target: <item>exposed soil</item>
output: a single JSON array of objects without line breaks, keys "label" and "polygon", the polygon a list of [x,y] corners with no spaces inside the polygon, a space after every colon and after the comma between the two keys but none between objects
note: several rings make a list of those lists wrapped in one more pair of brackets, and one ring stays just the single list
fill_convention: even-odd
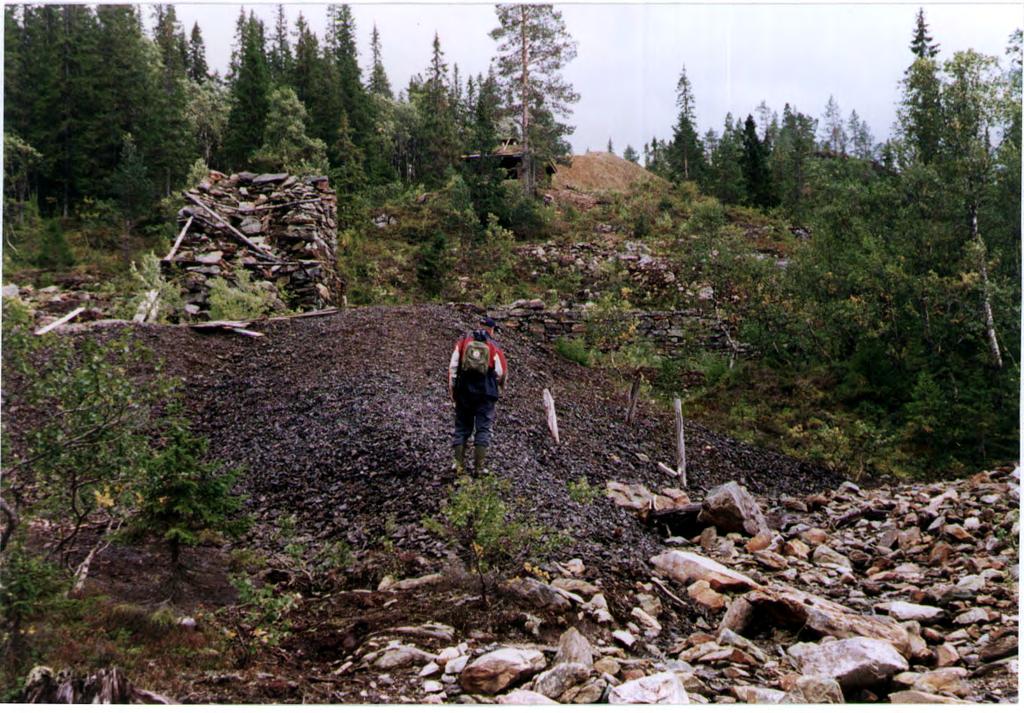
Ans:
[{"label": "exposed soil", "polygon": [[608,152],[589,152],[573,156],[569,165],[558,165],[556,172],[552,178],[552,187],[556,189],[568,189],[587,192],[624,191],[641,182],[663,180],[638,165]]}]

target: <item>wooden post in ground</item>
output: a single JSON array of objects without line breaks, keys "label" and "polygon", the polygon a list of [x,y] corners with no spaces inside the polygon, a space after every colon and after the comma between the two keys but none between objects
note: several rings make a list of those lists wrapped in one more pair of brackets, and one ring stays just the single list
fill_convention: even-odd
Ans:
[{"label": "wooden post in ground", "polygon": [[626,424],[632,424],[635,416],[635,412],[640,393],[641,382],[642,378],[642,373],[638,367],[635,373],[629,394],[629,400],[626,418]]},{"label": "wooden post in ground", "polygon": [[555,441],[556,445],[560,443],[557,419],[557,415],[555,411],[555,406],[553,397],[550,392],[546,387],[543,391],[543,401],[546,414],[548,427]]},{"label": "wooden post in ground", "polygon": [[682,487],[687,487],[687,473],[684,426],[682,414],[681,399],[677,395],[674,399],[673,404],[675,415],[677,442],[677,472],[681,480]]}]

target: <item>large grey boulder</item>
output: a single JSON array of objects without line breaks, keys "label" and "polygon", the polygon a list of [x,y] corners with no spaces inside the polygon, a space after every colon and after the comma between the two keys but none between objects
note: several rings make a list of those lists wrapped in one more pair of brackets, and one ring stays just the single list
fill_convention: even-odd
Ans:
[{"label": "large grey boulder", "polygon": [[546,662],[544,654],[538,650],[517,648],[501,648],[481,656],[471,662],[462,670],[459,681],[464,690],[471,693],[496,693],[525,678],[544,669]]},{"label": "large grey boulder", "polygon": [[752,496],[744,488],[733,480],[714,489],[704,500],[697,521],[714,525],[721,533],[738,532],[753,536],[760,532],[769,530],[766,520],[760,508]]},{"label": "large grey boulder", "polygon": [[790,653],[797,661],[802,673],[809,675],[832,677],[845,689],[855,689],[872,687],[886,682],[894,675],[908,670],[909,664],[889,641],[864,637],[854,637],[820,644],[798,644],[790,648]]}]

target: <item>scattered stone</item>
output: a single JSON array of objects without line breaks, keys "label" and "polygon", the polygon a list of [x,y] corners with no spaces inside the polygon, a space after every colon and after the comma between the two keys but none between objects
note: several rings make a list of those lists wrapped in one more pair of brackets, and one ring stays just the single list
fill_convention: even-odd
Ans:
[{"label": "scattered stone", "polygon": [[590,667],[579,663],[559,663],[536,677],[533,681],[533,690],[552,699],[558,699],[570,688],[582,683],[589,678]]},{"label": "scattered stone", "polygon": [[983,608],[977,607],[969,609],[953,619],[954,624],[967,625],[983,622],[988,622],[989,618],[989,612]]},{"label": "scattered stone", "polygon": [[715,526],[720,532],[742,532],[754,536],[769,529],[760,508],[754,499],[744,488],[734,481],[730,481],[713,489],[703,501],[698,520]]},{"label": "scattered stone", "polygon": [[796,687],[800,692],[807,703],[844,704],[845,700],[840,684],[836,679],[827,676],[803,675],[796,680]]},{"label": "scattered stone", "polygon": [[937,607],[923,605],[902,601],[880,603],[877,608],[887,611],[889,615],[899,621],[916,621],[926,623],[942,620],[945,616],[945,610]]},{"label": "scattered stone", "polygon": [[571,602],[562,594],[550,585],[532,578],[514,578],[504,582],[501,586],[504,591],[519,597],[542,609],[557,611],[563,611],[571,608]]},{"label": "scattered stone", "polygon": [[563,633],[560,638],[553,662],[554,664],[569,663],[577,663],[585,666],[588,673],[593,666],[593,652],[589,641],[573,627]]},{"label": "scattered stone", "polygon": [[912,690],[900,691],[889,694],[889,702],[895,704],[951,704],[966,703],[966,701],[950,697],[938,695]]},{"label": "scattered stone", "polygon": [[816,548],[812,554],[812,561],[820,565],[830,564],[849,569],[853,568],[850,560],[825,544],[821,544]]},{"label": "scattered stone", "polygon": [[869,688],[884,683],[895,674],[906,671],[910,665],[888,641],[863,637],[855,637],[818,644],[803,644],[791,647],[790,651],[799,664],[802,673],[833,678],[845,689]]},{"label": "scattered stone", "polygon": [[650,559],[651,563],[659,570],[683,584],[698,580],[706,580],[715,591],[747,591],[760,586],[747,576],[723,566],[711,559],[694,553],[680,550],[668,550]]},{"label": "scattered stone", "polygon": [[666,672],[635,679],[614,687],[610,690],[608,701],[612,704],[688,704],[689,700],[685,689],[679,679],[674,673]]},{"label": "scattered stone", "polygon": [[786,692],[780,690],[755,686],[745,686],[733,686],[731,689],[735,698],[740,702],[750,704],[776,704],[781,703],[786,696]]},{"label": "scattered stone", "polygon": [[616,640],[623,644],[626,649],[632,648],[636,642],[636,637],[627,631],[621,630],[612,631],[612,637]]},{"label": "scattered stone", "polygon": [[497,693],[528,676],[545,669],[546,660],[543,653],[533,649],[511,648],[501,648],[478,657],[466,666],[461,673],[459,681],[463,689],[471,693]]},{"label": "scattered stone", "polygon": [[514,705],[547,705],[556,704],[558,702],[533,691],[521,689],[517,689],[505,694],[501,695],[496,698],[497,702],[501,704]]},{"label": "scattered stone", "polygon": [[374,661],[374,666],[379,669],[385,670],[423,664],[433,661],[434,655],[413,646],[400,646],[385,651],[381,656]]},{"label": "scattered stone", "polygon": [[708,582],[704,580],[698,580],[687,587],[687,593],[694,601],[707,608],[713,611],[718,611],[725,607],[727,602],[725,596],[713,590]]}]

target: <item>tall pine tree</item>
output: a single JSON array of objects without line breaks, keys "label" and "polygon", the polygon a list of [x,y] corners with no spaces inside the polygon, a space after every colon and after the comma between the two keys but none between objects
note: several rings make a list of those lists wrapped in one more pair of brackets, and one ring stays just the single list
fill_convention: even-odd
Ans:
[{"label": "tall pine tree", "polygon": [[551,5],[533,4],[500,4],[495,7],[499,24],[490,34],[498,42],[497,75],[509,100],[508,111],[518,125],[519,137],[524,153],[524,190],[532,196],[538,163],[557,154],[564,147],[564,138],[573,132],[573,128],[560,122],[569,112],[579,96],[559,72],[576,56],[576,45],[567,31],[561,13]]}]

